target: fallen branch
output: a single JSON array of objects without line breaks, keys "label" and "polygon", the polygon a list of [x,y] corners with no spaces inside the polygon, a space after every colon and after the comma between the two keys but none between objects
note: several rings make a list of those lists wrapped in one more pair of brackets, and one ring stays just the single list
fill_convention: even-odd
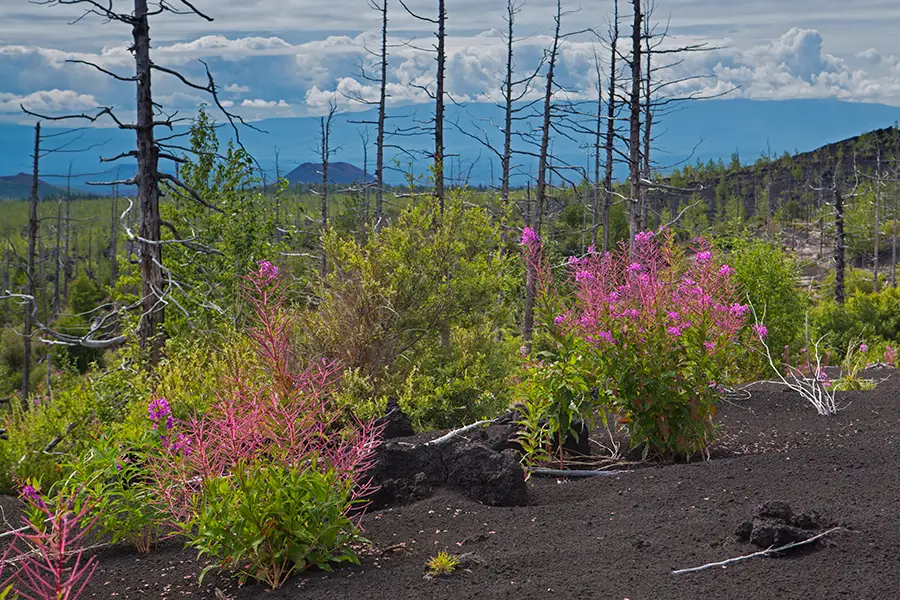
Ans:
[{"label": "fallen branch", "polygon": [[532,475],[554,477],[559,477],[580,478],[593,477],[616,476],[625,473],[631,473],[631,470],[607,470],[603,471],[597,470],[571,470],[543,468],[536,467],[527,469],[528,473]]},{"label": "fallen branch", "polygon": [[789,544],[776,548],[770,548],[751,554],[729,559],[723,561],[711,563],[696,567],[671,571],[673,575],[702,571],[716,567],[723,566],[762,556],[767,556],[812,543],[830,534],[843,529],[842,527],[835,527],[814,536],[806,540]]},{"label": "fallen branch", "polygon": [[425,443],[424,446],[430,446],[443,444],[453,439],[458,436],[482,426],[494,423],[498,419],[492,419],[490,420],[482,420],[452,431],[440,437]]}]

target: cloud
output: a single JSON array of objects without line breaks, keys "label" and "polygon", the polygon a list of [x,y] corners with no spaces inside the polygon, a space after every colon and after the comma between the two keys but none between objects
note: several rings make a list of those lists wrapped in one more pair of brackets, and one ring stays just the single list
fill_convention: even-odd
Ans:
[{"label": "cloud", "polygon": [[244,86],[237,84],[232,83],[224,87],[223,90],[230,93],[239,94],[250,92],[250,88],[248,86]]},{"label": "cloud", "polygon": [[71,90],[52,89],[33,92],[26,95],[18,95],[11,93],[0,93],[0,113],[11,113],[17,115],[22,115],[22,106],[33,112],[53,116],[57,116],[71,112],[80,112],[93,109],[97,106],[97,102],[93,95],[82,94]]}]

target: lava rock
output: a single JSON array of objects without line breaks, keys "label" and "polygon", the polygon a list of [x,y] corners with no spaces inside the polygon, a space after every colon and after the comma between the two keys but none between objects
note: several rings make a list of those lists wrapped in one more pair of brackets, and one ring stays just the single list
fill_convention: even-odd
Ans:
[{"label": "lava rock", "polygon": [[376,426],[383,426],[382,439],[387,440],[413,436],[415,432],[412,426],[412,421],[402,410],[396,400],[390,399],[387,404],[385,415],[376,421]]},{"label": "lava rock", "polygon": [[753,529],[753,521],[745,521],[741,523],[737,529],[735,534],[739,541],[744,542],[749,542]]},{"label": "lava rock", "polygon": [[815,511],[809,511],[796,516],[792,519],[792,524],[802,529],[809,530],[814,530],[823,528],[825,524],[821,516]]},{"label": "lava rock", "polygon": [[811,536],[808,531],[773,520],[763,519],[754,520],[752,531],[749,538],[750,543],[762,549],[767,549],[773,547],[779,547],[793,543],[806,540]]},{"label": "lava rock", "polygon": [[511,449],[498,453],[483,445],[474,442],[453,448],[447,457],[447,484],[462,489],[471,499],[487,504],[497,506],[524,506],[527,502],[527,486],[522,468],[517,454]]},{"label": "lava rock", "polygon": [[790,505],[784,502],[774,501],[766,502],[759,506],[758,511],[758,516],[765,518],[771,518],[776,519],[785,523],[790,523],[793,514]]}]

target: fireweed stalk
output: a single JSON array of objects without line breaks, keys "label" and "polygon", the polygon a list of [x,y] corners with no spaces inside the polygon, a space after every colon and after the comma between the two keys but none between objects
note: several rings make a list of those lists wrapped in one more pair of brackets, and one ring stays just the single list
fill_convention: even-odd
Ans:
[{"label": "fireweed stalk", "polygon": [[[279,490],[248,490],[246,486],[258,472],[297,481],[305,472],[318,471],[328,484],[344,504],[338,511],[358,526],[362,516],[361,501],[374,490],[366,475],[373,462],[381,431],[372,422],[348,421],[330,400],[339,375],[337,364],[322,361],[296,372],[291,340],[291,320],[282,305],[285,289],[274,265],[261,261],[258,271],[248,278],[247,292],[256,316],[256,326],[252,332],[262,372],[251,372],[241,365],[233,365],[228,394],[221,395],[208,413],[175,422],[166,432],[177,431],[180,436],[164,446],[162,454],[149,464],[160,496],[176,527],[191,539],[191,532],[201,525],[202,512],[226,495],[242,505],[231,512],[251,515],[251,522],[260,516],[252,512],[269,508],[280,499],[264,496]],[[221,567],[265,581],[276,588],[292,573],[310,566],[295,549],[301,545],[309,555],[317,552],[316,541],[293,546],[283,553],[278,544],[295,544],[295,539],[275,538],[283,518],[289,520],[294,516],[278,513],[270,524],[258,528],[264,543],[247,542],[247,548],[225,550],[226,542],[219,543],[213,550],[195,543],[204,553],[221,554]],[[150,417],[162,421],[170,416],[150,408]],[[346,552],[335,560],[355,560],[353,553]],[[217,498],[209,498],[210,490],[216,490]],[[259,523],[250,523],[246,528],[253,529]],[[246,554],[239,562],[235,554]]]},{"label": "fireweed stalk", "polygon": [[21,485],[20,495],[25,504],[25,528],[13,531],[13,541],[7,548],[2,557],[2,565],[13,572],[3,582],[0,589],[5,589],[10,585],[13,596],[25,600],[78,600],[97,567],[96,556],[85,557],[84,541],[96,521],[89,516],[91,509],[91,500],[82,501],[77,494],[58,494],[52,499],[45,498],[35,482],[29,481]]},{"label": "fireweed stalk", "polygon": [[[644,456],[652,453],[666,458],[703,451],[713,439],[713,422],[720,387],[734,376],[736,347],[749,336],[746,326],[749,307],[737,302],[738,294],[730,266],[721,262],[705,239],[694,239],[695,260],[687,261],[675,245],[672,233],[638,233],[631,249],[622,244],[615,252],[597,253],[592,249],[585,257],[572,257],[568,265],[571,296],[563,300],[558,288],[550,282],[539,286],[541,293],[556,295],[556,301],[540,303],[545,307],[554,307],[555,314],[541,316],[542,323],[557,336],[572,336],[583,344],[587,364],[584,368],[594,389],[607,392],[595,394],[600,409],[612,410],[627,429],[633,447],[643,445]],[[537,241],[532,241],[525,252],[526,260],[534,261],[533,267],[542,277],[549,273]]]}]

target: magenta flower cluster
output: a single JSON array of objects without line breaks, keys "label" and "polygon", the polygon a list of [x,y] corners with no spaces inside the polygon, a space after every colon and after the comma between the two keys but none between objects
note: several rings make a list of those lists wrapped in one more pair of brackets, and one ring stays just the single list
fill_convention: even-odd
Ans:
[{"label": "magenta flower cluster", "polygon": [[259,268],[258,277],[267,283],[271,282],[279,276],[279,270],[277,266],[266,260],[262,260],[257,263]]},{"label": "magenta flower cluster", "polygon": [[148,406],[148,414],[149,418],[153,423],[153,429],[157,429],[164,418],[164,428],[167,429],[171,428],[174,422],[170,406],[165,398],[158,398],[151,401]]},{"label": "magenta flower cluster", "polygon": [[896,366],[897,350],[889,345],[886,345],[884,353],[884,362],[892,367]]}]

